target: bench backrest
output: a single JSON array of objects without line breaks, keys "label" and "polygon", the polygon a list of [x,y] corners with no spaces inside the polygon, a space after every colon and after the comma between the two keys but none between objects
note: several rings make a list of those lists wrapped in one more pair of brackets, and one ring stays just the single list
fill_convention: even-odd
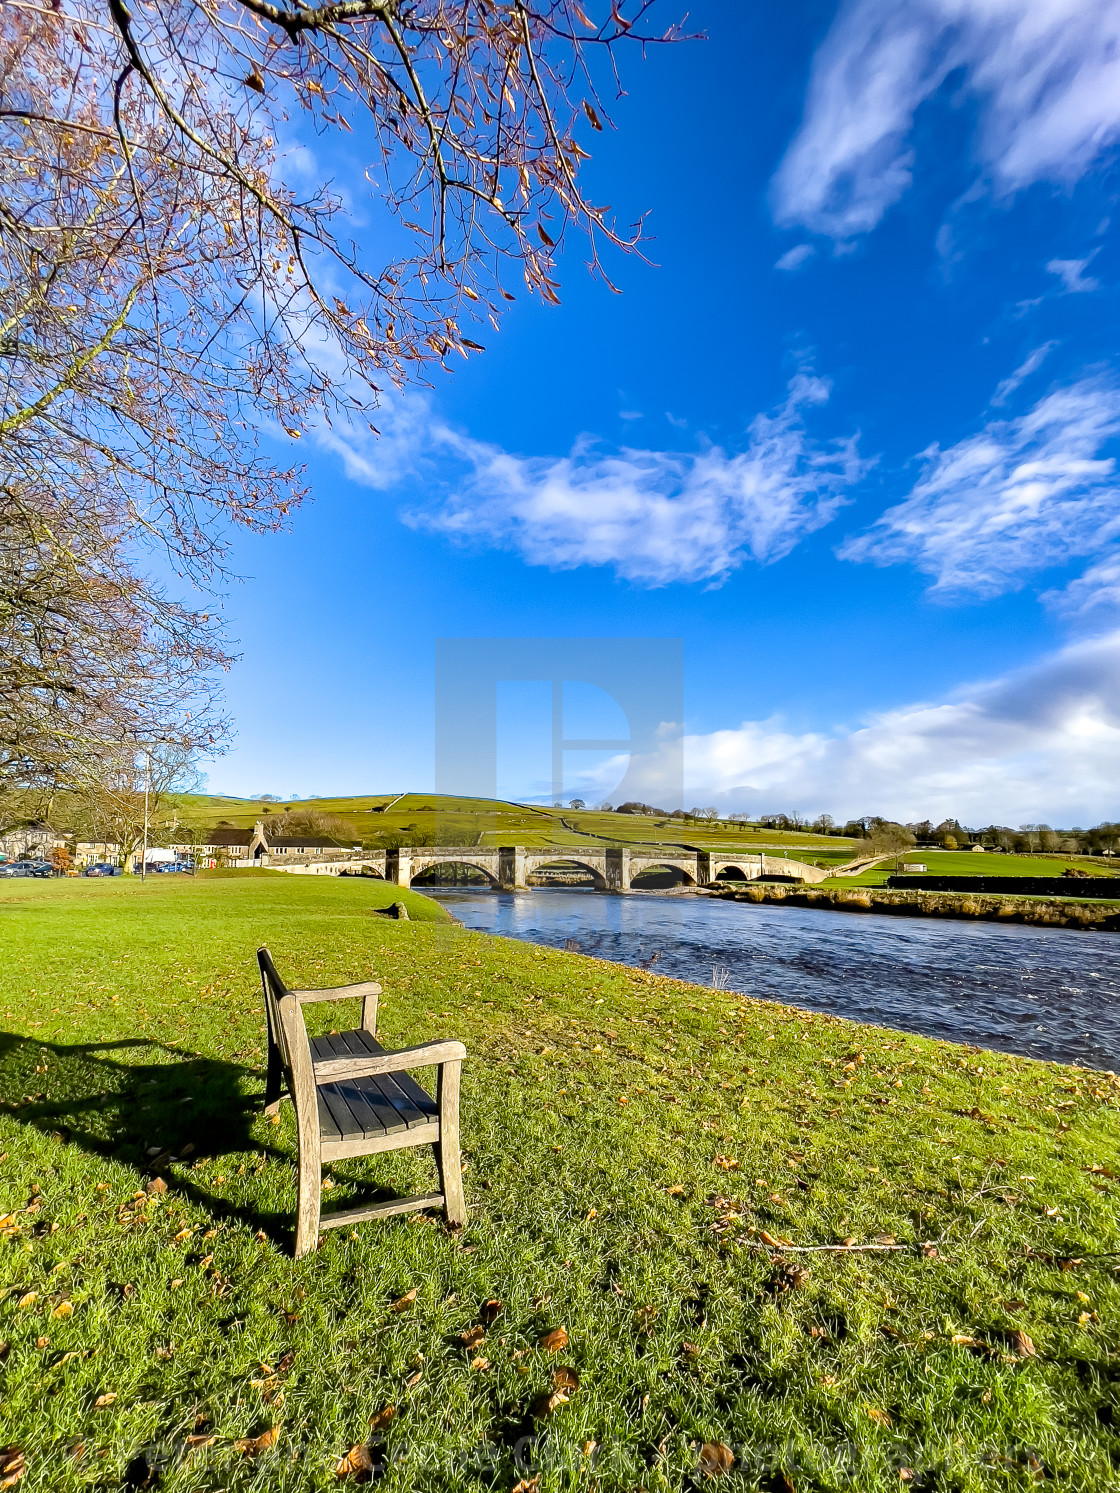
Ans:
[{"label": "bench backrest", "polygon": [[288,993],[287,989],[276,970],[268,948],[263,946],[257,952],[263,992],[269,1044],[277,1050],[283,1067],[290,1072],[291,1068],[291,1056],[280,1014],[280,1003]]}]

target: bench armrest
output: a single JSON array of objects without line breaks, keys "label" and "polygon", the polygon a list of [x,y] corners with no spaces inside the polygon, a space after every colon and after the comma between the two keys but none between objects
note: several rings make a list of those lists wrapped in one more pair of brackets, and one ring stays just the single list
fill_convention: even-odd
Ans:
[{"label": "bench armrest", "polygon": [[380,995],[382,988],[378,982],[362,982],[346,986],[315,990],[301,990],[291,991],[301,1005],[306,1003]]},{"label": "bench armrest", "polygon": [[313,1064],[316,1085],[350,1079],[399,1072],[409,1068],[436,1065],[454,1061],[462,1061],[466,1055],[465,1046],[459,1041],[448,1040],[429,1043],[401,1050],[363,1056],[320,1060]]}]

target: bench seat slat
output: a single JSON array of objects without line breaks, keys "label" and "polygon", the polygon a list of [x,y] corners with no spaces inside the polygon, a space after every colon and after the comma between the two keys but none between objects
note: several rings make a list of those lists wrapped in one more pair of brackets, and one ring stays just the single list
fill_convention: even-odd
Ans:
[{"label": "bench seat slat", "polygon": [[[345,1098],[356,1118],[364,1120],[366,1134],[377,1134],[385,1130],[393,1133],[399,1128],[386,1113],[384,1104],[390,1104],[407,1128],[416,1129],[428,1124],[438,1115],[438,1106],[430,1094],[408,1074],[403,1073],[372,1076],[346,1081]],[[383,1053],[385,1048],[368,1033],[360,1030],[330,1033],[310,1040],[314,1061],[330,1058]],[[372,1126],[365,1122],[363,1099],[376,1114],[379,1122]]]}]

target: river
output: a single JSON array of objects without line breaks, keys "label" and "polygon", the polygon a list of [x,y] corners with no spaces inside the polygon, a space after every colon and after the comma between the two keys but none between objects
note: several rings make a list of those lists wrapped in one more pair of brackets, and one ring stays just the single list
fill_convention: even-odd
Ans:
[{"label": "river", "polygon": [[540,889],[518,895],[450,888],[430,893],[467,927],[651,969],[657,973],[875,1024],[1024,1055],[1113,1070],[1120,1069],[1120,936],[1114,934],[722,902],[693,896],[605,895],[583,890]]}]

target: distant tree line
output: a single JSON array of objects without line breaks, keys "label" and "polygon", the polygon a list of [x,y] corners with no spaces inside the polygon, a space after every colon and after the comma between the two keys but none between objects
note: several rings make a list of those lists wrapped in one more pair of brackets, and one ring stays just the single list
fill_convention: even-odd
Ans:
[{"label": "distant tree line", "polygon": [[[813,833],[856,841],[856,854],[891,854],[912,848],[971,849],[976,846],[987,851],[1023,854],[1120,854],[1120,822],[1105,821],[1091,828],[1057,828],[1045,823],[1030,823],[1014,827],[992,823],[983,827],[966,827],[956,818],[946,818],[936,824],[929,819],[904,823],[876,815],[863,815],[840,822],[825,812],[812,819],[798,813],[766,813],[755,815],[737,811],[722,816],[715,807],[665,810],[641,801],[627,801],[614,808],[613,812],[684,822],[742,828],[752,825],[772,831]],[[605,802],[600,808],[611,811],[612,806]]]}]

